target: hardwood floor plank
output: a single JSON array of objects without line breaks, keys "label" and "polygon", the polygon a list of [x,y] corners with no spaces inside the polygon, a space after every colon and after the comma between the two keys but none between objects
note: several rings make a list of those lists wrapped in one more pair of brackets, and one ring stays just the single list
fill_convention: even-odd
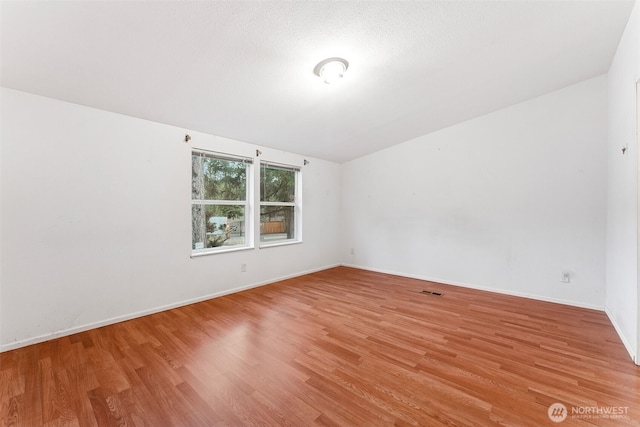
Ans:
[{"label": "hardwood floor plank", "polygon": [[14,396],[7,396],[3,395],[1,398],[0,413],[0,426],[13,427],[22,425],[26,425],[21,414],[23,411],[21,410],[23,394],[19,394]]},{"label": "hardwood floor plank", "polygon": [[91,390],[98,388],[99,384],[95,376],[93,371],[89,366],[88,362],[82,362],[77,365],[74,361],[66,370],[69,386],[68,390],[70,395],[70,406],[72,407],[80,425],[94,427],[98,425],[93,413],[93,409],[87,394]]},{"label": "hardwood floor plank", "polygon": [[[199,376],[191,372],[190,367],[181,367],[179,370],[180,374],[185,380],[201,398],[210,407],[213,414],[209,420],[211,425],[231,426],[241,426],[245,425],[237,414],[232,409],[234,405],[232,401],[232,397],[228,396],[226,392],[220,388],[220,384],[216,382],[217,378],[213,378],[204,376]],[[215,381],[216,387],[211,386]]]},{"label": "hardwood floor plank", "polygon": [[122,401],[124,406],[128,409],[132,420],[136,426],[147,425],[152,427],[164,424],[170,419],[165,410],[148,390],[136,371],[140,368],[125,358],[119,361],[120,366],[127,377],[131,385],[130,389],[124,390],[118,394]]},{"label": "hardwood floor plank", "polygon": [[0,397],[1,401],[7,400],[11,398],[24,393],[24,377],[19,375],[18,376],[17,368],[10,368],[0,370]]},{"label": "hardwood floor plank", "polygon": [[349,390],[356,395],[361,397],[382,410],[389,415],[390,420],[401,420],[406,424],[420,425],[413,418],[412,412],[420,409],[417,403],[407,395],[393,394],[394,401],[388,401],[389,393],[385,392],[377,387],[369,381],[364,380],[358,373],[350,373],[340,369],[333,370],[333,378],[344,388]]},{"label": "hardwood floor plank", "polygon": [[89,361],[89,367],[100,385],[101,388],[105,389],[108,395],[114,395],[119,392],[128,389],[130,385],[125,376],[109,351],[92,346],[86,350]]},{"label": "hardwood floor plank", "polygon": [[136,370],[138,376],[156,403],[158,407],[162,408],[164,413],[169,417],[163,421],[174,425],[197,426],[204,425],[197,414],[187,400],[171,382],[163,378],[161,374],[157,374],[145,366]]},{"label": "hardwood floor plank", "polygon": [[[546,412],[555,402],[565,404],[570,415],[562,426],[640,426],[640,369],[632,363],[605,313],[601,312],[343,267],[339,267],[112,325],[0,354],[0,426],[276,426],[330,425],[335,426],[554,426]],[[571,411],[622,406],[625,418],[579,418]],[[423,290],[442,292],[442,297],[425,294]]]},{"label": "hardwood floor plank", "polygon": [[129,413],[116,394],[109,394],[107,390],[100,387],[90,391],[87,394],[92,407],[97,424],[101,427],[114,426],[130,427],[134,425]]},{"label": "hardwood floor plank", "polygon": [[283,413],[294,414],[300,421],[299,425],[310,425],[321,413],[316,409],[305,401],[305,381],[309,378],[307,375],[303,381],[297,376],[285,375],[281,375],[279,371],[267,370],[262,366],[250,367],[246,372],[246,378],[251,378],[257,383],[254,387],[257,391],[252,392],[252,397],[258,392],[273,405],[278,407]]},{"label": "hardwood floor plank", "polygon": [[38,354],[39,346],[31,346],[13,352],[19,352],[18,373],[24,380],[24,392],[21,396],[22,405],[18,406],[19,410],[18,417],[25,426],[39,426],[43,424],[42,419],[42,406],[40,390],[41,388],[41,380],[38,359]]}]

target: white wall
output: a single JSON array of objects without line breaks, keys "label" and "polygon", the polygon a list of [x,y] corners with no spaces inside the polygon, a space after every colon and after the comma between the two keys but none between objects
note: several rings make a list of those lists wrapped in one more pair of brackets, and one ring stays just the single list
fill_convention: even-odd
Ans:
[{"label": "white wall", "polygon": [[[561,90],[413,140],[342,165],[343,186],[342,215],[345,238],[342,245],[342,258],[350,265],[472,287],[602,309],[604,305],[606,198],[606,76],[601,76]],[[571,284],[559,283],[563,269],[571,272]]]},{"label": "white wall", "polygon": [[[191,228],[191,146],[252,156],[257,148],[263,151],[262,160],[302,165],[303,157],[213,136],[2,88],[1,94],[2,117],[1,200],[0,329],[1,349],[5,350],[170,306],[338,264],[337,237],[340,185],[338,164],[315,159],[303,168],[303,244],[190,258]],[[187,131],[193,137],[189,145],[183,141]],[[240,263],[247,263],[247,273],[240,273]]]},{"label": "white wall", "polygon": [[[608,152],[607,245],[606,310],[632,356],[637,354],[639,337],[638,296],[638,178],[638,145],[636,135],[636,82],[640,77],[640,4],[636,3],[608,73]],[[624,156],[621,151],[622,147],[629,147]],[[636,364],[640,362],[636,356]]]}]

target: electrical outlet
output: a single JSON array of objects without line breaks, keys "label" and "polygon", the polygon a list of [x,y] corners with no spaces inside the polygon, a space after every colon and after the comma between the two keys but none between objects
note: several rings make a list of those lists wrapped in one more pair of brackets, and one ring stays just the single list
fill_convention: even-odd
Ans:
[{"label": "electrical outlet", "polygon": [[353,255],[355,255],[355,251],[354,248],[351,248],[350,250],[350,254]]},{"label": "electrical outlet", "polygon": [[247,270],[247,265],[244,263],[242,263],[240,267],[240,271],[242,272],[246,272]]},{"label": "electrical outlet", "polygon": [[561,273],[561,277],[560,281],[564,283],[570,283],[570,272],[568,271],[564,271]]}]

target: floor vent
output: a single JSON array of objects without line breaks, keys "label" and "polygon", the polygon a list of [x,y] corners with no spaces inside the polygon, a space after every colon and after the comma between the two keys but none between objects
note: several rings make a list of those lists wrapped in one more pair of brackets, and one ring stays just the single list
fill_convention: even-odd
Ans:
[{"label": "floor vent", "polygon": [[439,292],[424,290],[423,289],[422,293],[437,296],[443,296],[443,294]]}]

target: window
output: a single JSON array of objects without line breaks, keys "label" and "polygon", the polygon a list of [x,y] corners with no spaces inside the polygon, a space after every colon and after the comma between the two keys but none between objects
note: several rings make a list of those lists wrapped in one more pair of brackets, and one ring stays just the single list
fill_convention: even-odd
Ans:
[{"label": "window", "polygon": [[249,179],[251,159],[224,157],[210,153],[193,151],[192,156],[192,254],[213,252],[236,247],[250,246],[248,235],[250,214],[248,201],[249,187]]},{"label": "window", "polygon": [[299,168],[262,163],[260,170],[260,240],[263,244],[278,243],[285,241],[300,241],[300,236],[299,205],[300,201],[298,185],[299,175]]}]

